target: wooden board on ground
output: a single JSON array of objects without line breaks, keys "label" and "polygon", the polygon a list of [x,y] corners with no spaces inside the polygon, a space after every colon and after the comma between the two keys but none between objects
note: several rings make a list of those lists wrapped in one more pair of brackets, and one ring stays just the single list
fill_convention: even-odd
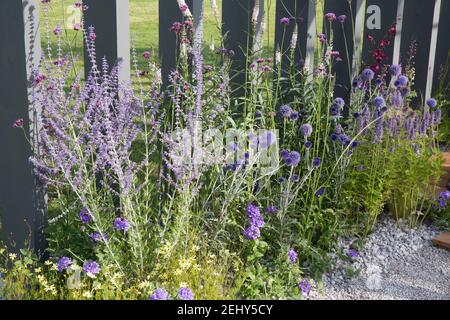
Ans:
[{"label": "wooden board on ground", "polygon": [[437,246],[445,249],[450,250],[450,232],[446,233],[444,233],[436,237],[432,240],[433,244]]}]

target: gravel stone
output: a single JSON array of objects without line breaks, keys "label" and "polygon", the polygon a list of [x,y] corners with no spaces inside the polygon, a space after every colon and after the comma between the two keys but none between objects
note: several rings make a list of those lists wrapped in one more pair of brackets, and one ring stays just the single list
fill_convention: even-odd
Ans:
[{"label": "gravel stone", "polygon": [[[343,260],[335,253],[330,254],[334,261],[335,267],[331,273],[324,274],[322,280],[324,286],[311,292],[310,299],[324,300],[450,300],[450,252],[433,246],[431,240],[441,232],[431,225],[423,224],[413,229],[409,228],[407,223],[402,221],[398,224],[390,216],[381,216],[373,233],[369,235],[365,241],[364,247],[356,258]],[[338,245],[342,253],[346,254],[351,244],[356,238],[340,239]],[[357,274],[352,277],[347,274],[350,269]]]}]

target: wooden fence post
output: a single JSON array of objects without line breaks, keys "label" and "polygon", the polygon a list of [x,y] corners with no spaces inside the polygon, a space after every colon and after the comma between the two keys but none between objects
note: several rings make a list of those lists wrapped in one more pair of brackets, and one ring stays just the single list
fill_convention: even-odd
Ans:
[{"label": "wooden fence post", "polygon": [[255,0],[227,0],[222,2],[222,14],[223,18],[222,33],[224,37],[224,42],[226,49],[233,50],[234,52],[231,74],[231,80],[232,86],[236,95],[243,95],[243,91],[241,87],[246,81],[246,76],[245,72],[247,68],[247,60],[250,55],[252,46],[253,38],[251,32],[251,20],[255,3]]},{"label": "wooden fence post", "polygon": [[[83,0],[83,4],[89,7],[84,13],[84,20],[85,28],[94,27],[96,36],[96,50],[97,64],[101,67],[104,56],[111,67],[119,61],[121,66],[119,70],[119,81],[130,81],[130,37],[129,0]],[[90,59],[85,48],[85,75],[88,76],[91,66]]]},{"label": "wooden fence post", "polygon": [[[34,176],[28,160],[37,141],[37,132],[39,128],[37,117],[40,111],[30,104],[30,98],[33,79],[41,57],[40,39],[38,29],[39,23],[38,0],[11,0],[2,2],[2,10],[0,10],[0,40],[3,44],[0,54],[0,148],[2,154],[0,158],[0,207],[2,240],[14,251],[29,245],[42,257],[46,245],[44,234],[46,223],[45,197]],[[19,118],[23,118],[23,127],[33,144],[32,146],[27,142],[20,128],[12,128],[13,123]]]},{"label": "wooden fence post", "polygon": [[[294,64],[298,67],[306,67],[309,73],[313,71],[314,59],[314,45],[316,37],[315,18],[315,1],[311,0],[278,0],[276,6],[275,50],[279,49],[282,56],[282,65],[283,73],[285,73],[290,64],[290,57],[291,47],[294,31],[296,28],[298,33],[297,35],[296,48],[294,54]],[[280,23],[282,18],[290,18],[289,24],[285,26]]]},{"label": "wooden fence post", "polygon": [[[362,20],[363,0],[352,0],[350,4],[348,0],[326,0],[324,4],[324,14],[331,13],[335,13],[337,17],[344,14],[347,18],[343,24],[338,21],[333,21],[333,50],[339,51],[342,61],[338,63],[334,66],[333,70],[336,75],[335,96],[344,98],[346,100],[350,99],[352,77],[359,67],[359,56],[361,53],[361,35],[363,27]],[[330,24],[325,18],[324,27],[325,31],[328,37],[330,34]],[[356,51],[358,56],[352,55]],[[355,33],[352,31],[355,26]]]},{"label": "wooden fence post", "polygon": [[405,0],[404,3],[401,36],[400,54],[401,64],[406,66],[411,44],[414,40],[417,46],[414,54],[415,80],[412,89],[417,91],[418,97],[415,101],[416,105],[425,95],[427,85],[429,56],[433,23],[434,7],[434,1],[412,0]]},{"label": "wooden fence post", "polygon": [[[365,28],[363,44],[363,56],[362,61],[365,66],[373,66],[377,62],[373,56],[374,50],[381,49],[387,57],[383,60],[382,64],[392,64],[394,54],[395,34],[389,34],[389,29],[396,24],[397,16],[398,0],[382,1],[384,0],[366,0],[366,7]],[[380,47],[380,42],[385,39],[389,41],[388,45],[384,47]],[[368,40],[369,36],[373,38],[373,41]]]}]

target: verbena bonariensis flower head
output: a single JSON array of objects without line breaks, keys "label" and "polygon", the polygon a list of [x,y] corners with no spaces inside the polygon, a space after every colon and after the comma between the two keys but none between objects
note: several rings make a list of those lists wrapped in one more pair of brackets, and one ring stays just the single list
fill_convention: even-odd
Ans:
[{"label": "verbena bonariensis flower head", "polygon": [[94,261],[90,260],[89,260],[85,262],[83,266],[83,271],[90,277],[94,278],[100,271],[100,267],[98,263]]},{"label": "verbena bonariensis flower head", "polygon": [[294,249],[290,249],[288,252],[288,256],[290,263],[292,263],[293,264],[297,262],[297,254],[295,250]]},{"label": "verbena bonariensis flower head", "polygon": [[311,125],[307,123],[306,124],[302,124],[300,128],[300,133],[305,137],[310,137],[313,131],[313,129]]},{"label": "verbena bonariensis flower head", "polygon": [[65,270],[72,264],[72,260],[70,258],[66,257],[62,257],[58,262],[57,264],[57,268],[59,272],[63,272]]},{"label": "verbena bonariensis flower head", "polygon": [[326,15],[325,13],[325,18],[331,22],[335,20],[336,20],[336,14],[334,13],[327,13]]},{"label": "verbena bonariensis flower head", "polygon": [[337,19],[338,19],[339,22],[344,23],[346,21],[347,17],[346,15],[339,15]]},{"label": "verbena bonariensis flower head", "polygon": [[158,288],[154,290],[152,295],[150,296],[149,300],[167,300],[169,299],[169,295],[167,291],[161,288]]},{"label": "verbena bonariensis flower head", "polygon": [[284,26],[285,26],[289,25],[290,21],[291,20],[287,17],[284,17],[280,19],[280,24]]},{"label": "verbena bonariensis flower head", "polygon": [[312,288],[311,284],[310,283],[307,279],[303,279],[298,285],[298,288],[301,294],[305,296],[309,295]]},{"label": "verbena bonariensis flower head", "polygon": [[191,289],[186,287],[183,287],[179,289],[178,294],[179,298],[183,300],[192,300],[194,299],[194,295],[192,290]]}]

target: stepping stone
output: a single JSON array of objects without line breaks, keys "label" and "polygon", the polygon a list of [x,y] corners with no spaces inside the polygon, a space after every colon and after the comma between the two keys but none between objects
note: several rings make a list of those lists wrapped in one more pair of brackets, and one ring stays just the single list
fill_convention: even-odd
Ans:
[{"label": "stepping stone", "polygon": [[446,249],[450,251],[450,232],[446,232],[448,233],[444,233],[436,237],[432,240],[433,244],[441,248]]}]

